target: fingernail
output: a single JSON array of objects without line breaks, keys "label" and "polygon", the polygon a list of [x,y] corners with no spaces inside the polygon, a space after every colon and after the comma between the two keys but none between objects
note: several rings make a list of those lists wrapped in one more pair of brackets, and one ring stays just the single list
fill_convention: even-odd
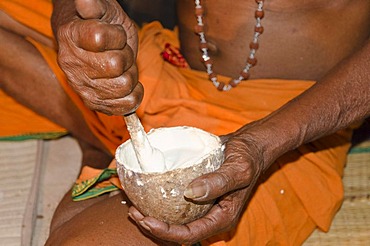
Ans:
[{"label": "fingernail", "polygon": [[208,192],[207,185],[206,186],[203,182],[201,183],[198,182],[198,183],[193,184],[185,190],[184,195],[186,197],[191,199],[200,198],[206,196],[207,192]]},{"label": "fingernail", "polygon": [[151,229],[147,226],[149,225],[146,225],[144,221],[139,221],[138,223],[146,230],[150,232],[151,232]]},{"label": "fingernail", "polygon": [[128,213],[128,215],[131,219],[135,220],[132,214],[130,213]]}]

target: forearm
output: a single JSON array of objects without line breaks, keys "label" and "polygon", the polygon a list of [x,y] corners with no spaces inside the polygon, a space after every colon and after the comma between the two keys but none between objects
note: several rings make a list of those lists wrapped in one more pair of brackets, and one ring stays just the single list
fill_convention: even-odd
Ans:
[{"label": "forearm", "polygon": [[285,105],[281,108],[264,119],[258,125],[256,135],[262,143],[262,151],[270,158],[265,162],[270,163],[276,158],[288,151],[293,149],[303,144],[314,140],[323,136],[328,135],[346,127],[357,121],[362,120],[370,116],[370,46],[369,41],[361,50],[341,63],[326,76],[309,89],[296,98]]}]

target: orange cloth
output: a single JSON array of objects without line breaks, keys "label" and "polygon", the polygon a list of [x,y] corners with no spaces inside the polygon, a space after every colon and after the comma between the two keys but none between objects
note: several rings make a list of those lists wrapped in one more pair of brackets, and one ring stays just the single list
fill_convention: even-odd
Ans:
[{"label": "orange cloth", "polygon": [[[92,132],[105,144],[112,154],[115,152],[116,146],[120,144],[124,140],[128,138],[128,134],[125,130],[124,120],[120,117],[116,116],[109,116],[88,110],[79,97],[73,91],[67,82],[64,74],[59,68],[56,60],[57,55],[55,50],[29,38],[27,40],[31,42],[40,52],[55,74],[64,89],[83,114]],[[66,133],[65,129],[34,113],[20,105],[6,95],[0,89],[0,102],[7,107],[1,108],[0,115],[0,139],[11,139],[12,136],[37,136],[37,134],[41,136],[47,135],[52,136],[58,133]],[[53,35],[50,23],[50,19],[52,11],[52,5],[51,0],[35,0],[30,2],[19,0],[0,0],[0,9],[22,24],[47,37],[53,39]]]},{"label": "orange cloth", "polygon": [[[66,130],[59,126],[38,115],[30,110],[22,106],[9,97],[0,89],[0,103],[1,107],[0,114],[0,139],[16,139],[39,138],[51,138],[66,134]],[[0,9],[7,13],[21,23],[31,27],[31,28],[47,37],[52,37],[52,31],[49,23],[48,24],[52,8],[50,1],[34,1],[30,4],[20,0],[11,0],[13,1],[2,0],[0,3]]]},{"label": "orange cloth", "polygon": [[[343,193],[341,178],[346,159],[346,155],[350,145],[351,130],[346,130],[303,146],[281,157],[271,168],[271,173],[266,175],[250,202],[237,227],[233,230],[205,241],[203,245],[237,245],[300,245],[310,234],[316,226],[327,232],[334,216],[341,204]],[[144,27],[139,34],[140,41],[138,59],[140,80],[145,86],[144,100],[138,112],[143,124],[148,129],[163,126],[190,125],[203,129],[218,135],[225,134],[236,130],[245,124],[261,118],[269,114],[313,85],[314,81],[278,80],[252,80],[245,82],[228,92],[218,92],[209,81],[206,73],[184,69],[177,68],[170,64],[163,61],[159,54],[167,42],[179,47],[176,33],[164,29],[157,23],[153,23]],[[220,77],[220,81],[227,82],[230,78]]]},{"label": "orange cloth", "polygon": [[[271,168],[271,172],[265,175],[244,213],[238,226],[231,231],[211,238],[201,243],[204,245],[300,245],[317,226],[327,232],[334,216],[341,204],[343,193],[341,178],[349,147],[350,131],[342,131],[299,148],[281,157]],[[314,82],[310,81],[282,80],[252,80],[244,82],[230,92],[218,92],[208,80],[206,73],[175,67],[162,59],[161,54],[167,42],[179,48],[176,32],[164,29],[157,23],[151,23],[140,30],[139,37],[140,41],[138,58],[139,78],[145,88],[144,101],[137,112],[146,130],[164,126],[191,125],[219,135],[234,131],[243,125],[266,116],[311,86]],[[37,47],[55,72],[63,87],[83,113],[92,131],[113,151],[127,136],[122,118],[105,116],[88,110],[65,82],[65,77],[56,64],[56,55],[54,51],[38,44]],[[16,15],[27,15],[27,6],[9,14],[20,21]],[[14,1],[4,0],[0,2],[0,8],[10,11],[11,9],[3,7]],[[23,23],[33,28],[34,25],[41,26],[30,19]],[[227,82],[230,78],[220,77],[221,81]],[[16,2],[21,5],[32,5],[31,3],[23,4],[21,0]],[[49,9],[41,15],[51,15]],[[35,10],[43,13],[42,7]]]}]

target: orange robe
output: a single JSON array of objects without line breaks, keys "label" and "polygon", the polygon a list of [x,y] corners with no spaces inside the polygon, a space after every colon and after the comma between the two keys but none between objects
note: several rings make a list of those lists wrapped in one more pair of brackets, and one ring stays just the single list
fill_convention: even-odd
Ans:
[{"label": "orange robe", "polygon": [[[300,245],[316,227],[327,231],[334,216],[341,204],[343,196],[343,189],[341,179],[350,143],[351,131],[345,130],[300,147],[279,158],[268,173],[262,178],[257,190],[243,214],[239,224],[232,230],[204,241],[201,245]],[[265,80],[261,79],[244,82],[229,92],[218,92],[208,79],[206,73],[183,68],[178,68],[163,60],[160,54],[168,42],[179,48],[177,35],[174,31],[163,29],[159,23],[155,22],[144,26],[139,32],[139,52],[138,56],[139,78],[145,88],[144,100],[137,112],[146,130],[164,126],[188,125],[200,128],[218,135],[225,134],[236,130],[243,125],[266,116],[313,85],[314,81],[283,80],[275,79]],[[56,55],[54,50],[32,41],[53,70],[68,94],[82,112],[90,128],[113,153],[116,147],[128,137],[122,117],[110,117],[88,110],[77,95],[70,89],[63,74],[56,64]],[[0,7],[18,21],[52,38],[49,21],[51,11],[50,2],[46,0],[24,4],[22,0],[1,0]],[[45,125],[51,123],[43,118],[36,126],[35,133],[44,126],[40,122],[44,121]],[[12,122],[12,114],[0,113],[1,117],[8,117],[5,122]],[[22,106],[17,105],[16,116],[21,116],[23,112]],[[42,16],[48,18],[26,18],[29,14]],[[0,129],[0,136],[5,136],[10,133]],[[6,100],[6,95],[0,94],[0,102]],[[220,76],[220,80],[226,82],[230,79]],[[23,129],[16,129],[21,133]]]}]

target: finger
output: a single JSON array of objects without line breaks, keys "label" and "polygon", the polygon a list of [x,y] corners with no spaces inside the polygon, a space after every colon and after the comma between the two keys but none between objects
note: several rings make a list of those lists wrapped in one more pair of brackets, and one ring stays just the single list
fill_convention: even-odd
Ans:
[{"label": "finger", "polygon": [[175,242],[188,245],[198,242],[215,234],[217,234],[228,229],[229,227],[235,223],[228,223],[232,221],[235,216],[231,214],[227,211],[224,211],[223,208],[216,204],[210,211],[207,215],[193,222],[184,225],[168,224],[151,217],[144,217],[143,219],[139,220],[138,225],[148,232],[150,232],[154,237],[159,238],[163,240]]},{"label": "finger", "polygon": [[137,33],[136,26],[122,9],[122,7],[115,1],[89,0],[75,0],[77,9],[82,18],[97,19],[104,23],[122,25],[127,35],[127,44],[131,47],[136,57],[137,51]]},{"label": "finger", "polygon": [[94,90],[90,88],[90,89],[85,88],[85,89],[81,91],[82,96],[83,100],[87,107],[93,110],[109,115],[123,115],[134,112],[139,106],[142,100],[143,96],[143,86],[139,82],[132,92],[128,95],[123,98],[113,99],[100,99],[96,94]]},{"label": "finger", "polygon": [[88,79],[85,86],[93,89],[97,94],[97,98],[103,100],[113,99],[117,99],[125,97],[132,93],[136,86],[137,86],[138,80],[137,68],[136,65],[131,66],[126,72],[119,76],[114,78],[92,79]]},{"label": "finger", "polygon": [[[65,72],[65,73],[75,90],[82,93],[85,87],[96,89],[97,95],[90,95],[102,99],[115,99],[126,96],[132,92],[138,81],[137,65],[133,64],[133,59],[131,55],[128,55],[128,59],[124,59],[124,52],[113,51],[105,52],[105,54],[88,54],[85,52],[81,52],[77,57],[79,58],[72,59],[64,49],[60,49],[59,53],[58,62]],[[80,58],[86,54],[91,58]],[[132,50],[128,48],[127,51],[132,54]],[[110,59],[104,58],[104,56],[110,57]],[[86,90],[87,96],[90,93]]]},{"label": "finger", "polygon": [[75,0],[75,3],[76,9],[79,15],[84,19],[99,19],[105,14],[106,10],[106,6],[103,1],[97,0]]},{"label": "finger", "polygon": [[225,151],[225,160],[219,169],[211,173],[202,176],[192,181],[188,186],[184,193],[187,198],[197,201],[208,201],[219,197],[231,191],[248,186],[253,178],[257,175],[258,177],[260,170],[255,169],[260,165],[252,165],[250,159],[248,159],[248,150],[243,142],[234,139],[232,143],[227,143]]},{"label": "finger", "polygon": [[[134,66],[134,56],[133,52],[131,48],[127,46],[122,50],[113,50],[102,52],[97,53],[89,52],[83,52],[78,56],[81,60],[80,63],[83,68],[86,75],[88,77],[91,79],[98,79],[115,78],[127,73],[134,68],[136,75],[136,66]],[[132,78],[136,80],[138,78]]]},{"label": "finger", "polygon": [[134,206],[130,206],[129,209],[128,214],[131,219],[138,225],[142,233],[152,238],[158,239],[161,240],[150,233],[151,229],[143,222],[143,219],[146,217],[142,214],[141,214],[139,210],[137,210]]},{"label": "finger", "polygon": [[138,222],[142,220],[143,218],[144,220],[144,215],[138,210],[133,206],[132,206],[130,207],[129,208],[128,213],[129,217],[135,221],[136,222]]},{"label": "finger", "polygon": [[100,52],[108,50],[119,50],[123,49],[126,45],[127,38],[126,33],[121,25],[113,24],[109,24],[102,22],[94,20],[88,20],[86,21],[80,21],[75,23],[74,25],[80,25],[77,30],[84,30],[75,33],[72,37],[73,40],[79,48],[89,51],[96,52]]},{"label": "finger", "polygon": [[252,190],[251,186],[246,188],[241,189],[221,198],[218,204],[214,205],[208,213],[203,217],[185,225],[170,225],[151,217],[145,217],[134,207],[129,207],[129,216],[135,221],[145,234],[151,235],[153,237],[168,241],[176,242],[188,245],[202,240],[211,236],[228,230],[235,226],[244,208],[245,202]]},{"label": "finger", "polygon": [[186,197],[195,201],[208,201],[222,196],[230,192],[243,187],[247,186],[250,182],[253,171],[243,168],[243,166],[233,165],[228,165],[226,162],[225,165],[222,165],[219,170],[209,174],[204,175],[196,179],[190,183],[184,193]]}]

